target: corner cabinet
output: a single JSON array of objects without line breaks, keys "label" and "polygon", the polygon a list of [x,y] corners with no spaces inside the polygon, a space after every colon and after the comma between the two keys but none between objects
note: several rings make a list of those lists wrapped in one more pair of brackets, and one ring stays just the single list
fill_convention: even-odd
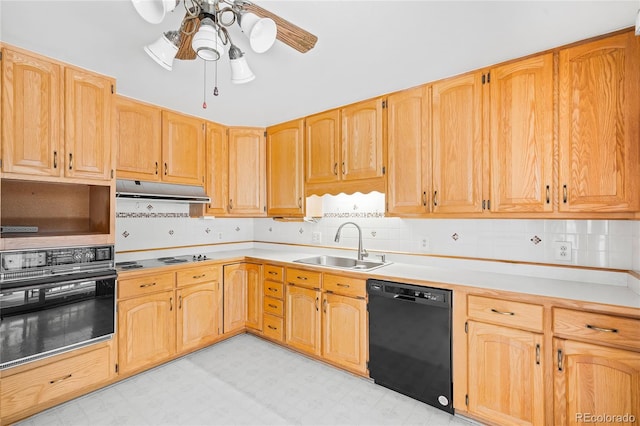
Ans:
[{"label": "corner cabinet", "polygon": [[229,151],[228,174],[229,184],[228,197],[228,214],[234,216],[245,216],[258,217],[266,215],[265,186],[266,175],[265,171],[266,157],[264,128],[228,128],[228,147]]},{"label": "corner cabinet", "polygon": [[162,111],[162,156],[163,160],[162,171],[162,180],[166,182],[184,184],[198,185],[202,186],[205,182],[204,178],[205,126],[204,122],[198,118],[168,111]]},{"label": "corner cabinet", "polygon": [[258,331],[262,331],[263,319],[263,297],[262,264],[244,263],[224,265],[224,279],[223,283],[224,289],[224,317],[223,328],[225,334],[242,331],[248,328]]},{"label": "corner cabinet", "polygon": [[299,119],[267,128],[266,150],[267,196],[267,215],[274,216],[303,217],[304,213],[304,157],[303,153],[304,119]]},{"label": "corner cabinet", "polygon": [[631,31],[561,50],[559,56],[559,175],[560,197],[559,210],[563,212],[620,212],[637,211],[640,207],[640,175],[638,142],[640,135],[640,39]]},{"label": "corner cabinet", "polygon": [[216,123],[210,122],[206,122],[205,153],[206,176],[205,187],[207,195],[210,197],[211,201],[206,207],[206,213],[216,215],[224,215],[228,212],[229,168],[229,160],[227,131],[226,127]]}]

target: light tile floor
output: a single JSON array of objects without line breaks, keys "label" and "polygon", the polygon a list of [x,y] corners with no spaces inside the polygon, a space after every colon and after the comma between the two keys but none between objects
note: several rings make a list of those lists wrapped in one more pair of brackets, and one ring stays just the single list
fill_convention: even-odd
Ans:
[{"label": "light tile floor", "polygon": [[50,425],[434,425],[469,426],[474,424],[458,416],[454,416],[350,374],[306,357],[246,333],[238,336],[56,407],[29,418],[18,424],[25,426]]}]

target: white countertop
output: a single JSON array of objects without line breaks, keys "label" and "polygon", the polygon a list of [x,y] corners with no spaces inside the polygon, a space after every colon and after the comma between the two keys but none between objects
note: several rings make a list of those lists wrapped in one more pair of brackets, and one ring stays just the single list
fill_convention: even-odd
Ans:
[{"label": "white countertop", "polygon": [[[359,272],[354,270],[317,266],[312,266],[326,271],[357,273],[365,277],[373,277],[392,281],[413,280],[427,281],[435,286],[439,283],[513,292],[542,296],[628,307],[640,309],[640,295],[627,286],[618,282],[614,284],[591,283],[578,280],[520,275],[511,273],[491,272],[453,267],[430,266],[407,261],[407,256],[402,256],[402,262],[397,262],[392,259],[393,263],[367,272]],[[266,261],[291,263],[291,266],[311,266],[293,262],[294,260],[319,255],[318,250],[311,249],[307,252],[301,252],[307,247],[290,247],[284,246],[277,249],[251,248],[235,250],[223,250],[203,253],[208,260],[222,261],[244,257],[248,257]],[[136,258],[143,263],[144,269],[164,266],[149,255],[145,259],[144,254]],[[353,253],[334,253],[346,257],[355,257]],[[200,262],[189,262],[188,264],[197,264]],[[181,263],[167,266],[185,265]],[[142,268],[130,271],[141,271]]]}]

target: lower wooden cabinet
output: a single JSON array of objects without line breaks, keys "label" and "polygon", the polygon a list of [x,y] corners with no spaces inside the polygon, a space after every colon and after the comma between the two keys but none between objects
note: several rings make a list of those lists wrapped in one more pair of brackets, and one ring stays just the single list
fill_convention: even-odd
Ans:
[{"label": "lower wooden cabinet", "polygon": [[111,358],[111,346],[102,344],[92,350],[35,368],[2,378],[2,383],[0,387],[0,415],[2,425],[12,423],[12,418],[16,419],[35,413],[38,406],[44,408],[78,395],[81,391],[108,381],[114,373],[115,361]]},{"label": "lower wooden cabinet", "polygon": [[578,425],[588,423],[636,425],[640,424],[640,353],[592,344],[554,338],[554,397],[554,425]]},{"label": "lower wooden cabinet", "polygon": [[285,328],[286,332],[286,344],[296,349],[318,356],[321,354],[321,324],[320,301],[321,294],[320,290],[313,289],[289,285],[286,290],[285,314],[286,324]]},{"label": "lower wooden cabinet", "polygon": [[174,291],[164,291],[162,292],[120,301],[118,305],[118,334],[119,372],[125,373],[145,368],[169,358],[176,352],[176,303]]},{"label": "lower wooden cabinet", "polygon": [[468,409],[471,414],[475,414],[498,424],[513,425],[544,425],[545,405],[543,379],[544,375],[542,350],[542,334],[474,321],[468,321]]},{"label": "lower wooden cabinet", "polygon": [[177,349],[178,353],[187,352],[205,346],[217,340],[222,331],[222,295],[219,282],[213,282],[194,285],[177,290]]},{"label": "lower wooden cabinet", "polygon": [[247,263],[245,266],[247,293],[247,313],[246,326],[257,331],[262,331],[263,327],[263,287],[261,270],[262,266],[258,264]]},{"label": "lower wooden cabinet", "polygon": [[366,300],[333,294],[324,293],[322,304],[322,356],[329,361],[349,369],[365,373],[367,369],[368,335]]},{"label": "lower wooden cabinet", "polygon": [[224,266],[224,321],[223,328],[225,333],[233,332],[242,330],[248,327],[258,331],[262,331],[263,313],[262,315],[263,307],[262,308],[263,298],[261,265],[249,263],[238,263]]}]

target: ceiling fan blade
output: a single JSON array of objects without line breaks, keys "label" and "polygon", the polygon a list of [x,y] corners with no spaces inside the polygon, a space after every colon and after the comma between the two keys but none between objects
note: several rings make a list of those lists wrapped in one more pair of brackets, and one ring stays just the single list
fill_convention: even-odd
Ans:
[{"label": "ceiling fan blade", "polygon": [[180,30],[181,34],[180,45],[177,53],[175,57],[176,59],[185,60],[194,60],[197,56],[192,47],[192,39],[194,35],[199,27],[200,19],[196,16],[192,16],[188,13],[184,17]]},{"label": "ceiling fan blade", "polygon": [[314,47],[318,39],[318,37],[261,7],[246,1],[239,1],[240,5],[244,11],[252,13],[262,18],[269,18],[276,22],[277,28],[277,39],[300,52],[305,53]]}]

